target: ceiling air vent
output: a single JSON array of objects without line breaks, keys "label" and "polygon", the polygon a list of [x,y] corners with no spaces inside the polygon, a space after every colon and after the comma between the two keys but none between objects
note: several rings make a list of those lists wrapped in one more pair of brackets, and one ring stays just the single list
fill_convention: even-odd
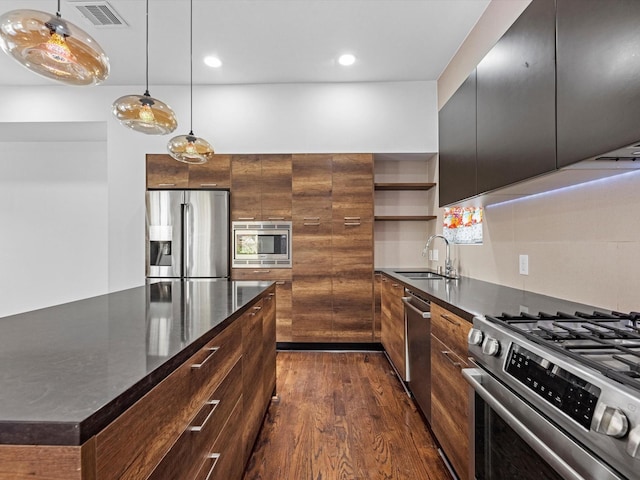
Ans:
[{"label": "ceiling air vent", "polygon": [[127,25],[123,18],[117,14],[117,13],[109,3],[105,1],[83,1],[71,2],[80,13],[96,27],[125,27]]}]

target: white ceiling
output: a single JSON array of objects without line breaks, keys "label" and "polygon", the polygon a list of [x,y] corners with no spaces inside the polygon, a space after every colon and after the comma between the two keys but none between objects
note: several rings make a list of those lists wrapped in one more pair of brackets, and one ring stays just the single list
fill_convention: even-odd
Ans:
[{"label": "white ceiling", "polygon": [[[193,45],[194,84],[235,84],[313,82],[360,82],[436,80],[491,0],[194,0]],[[73,0],[61,0],[62,17],[83,29],[96,39],[110,58],[111,72],[104,85],[145,85],[145,0],[108,0],[109,5],[128,23],[126,27],[95,27],[76,10]],[[149,86],[166,85],[189,84],[189,0],[149,0]],[[51,85],[52,81],[31,73],[8,56],[0,53],[0,85]],[[12,9],[30,9],[56,13],[57,0],[0,0],[0,15]],[[335,59],[343,52],[355,53],[357,61],[352,67],[341,67]],[[210,54],[218,55],[224,64],[218,70],[203,65],[203,57]]]}]

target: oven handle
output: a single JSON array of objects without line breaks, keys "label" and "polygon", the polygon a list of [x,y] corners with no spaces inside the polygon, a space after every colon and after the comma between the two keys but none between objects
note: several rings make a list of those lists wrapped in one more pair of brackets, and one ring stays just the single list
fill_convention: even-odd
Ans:
[{"label": "oven handle", "polygon": [[513,430],[528,444],[552,467],[567,480],[585,480],[560,457],[532,432],[515,416],[496,399],[481,383],[481,379],[487,377],[478,367],[471,369],[463,369],[461,373],[476,392],[502,419],[506,421]]}]

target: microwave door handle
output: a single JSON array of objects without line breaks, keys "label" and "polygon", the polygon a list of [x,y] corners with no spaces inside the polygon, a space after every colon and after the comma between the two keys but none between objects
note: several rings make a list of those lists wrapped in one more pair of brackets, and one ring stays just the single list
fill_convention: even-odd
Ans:
[{"label": "microwave door handle", "polygon": [[583,480],[585,479],[572,468],[559,456],[514,415],[481,384],[482,379],[486,377],[479,368],[470,368],[466,369],[462,369],[462,374],[478,395],[529,445],[551,466],[559,472],[564,479],[569,480]]}]

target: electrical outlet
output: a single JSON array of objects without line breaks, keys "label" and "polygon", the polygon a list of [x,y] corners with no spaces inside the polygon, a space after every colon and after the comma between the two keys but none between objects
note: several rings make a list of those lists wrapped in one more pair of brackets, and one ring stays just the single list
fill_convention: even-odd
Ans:
[{"label": "electrical outlet", "polygon": [[434,249],[433,248],[432,253],[433,251],[432,256],[433,261],[438,261],[439,257],[438,253],[440,252],[436,249]]},{"label": "electrical outlet", "polygon": [[519,273],[522,275],[528,275],[528,255],[519,255]]}]

